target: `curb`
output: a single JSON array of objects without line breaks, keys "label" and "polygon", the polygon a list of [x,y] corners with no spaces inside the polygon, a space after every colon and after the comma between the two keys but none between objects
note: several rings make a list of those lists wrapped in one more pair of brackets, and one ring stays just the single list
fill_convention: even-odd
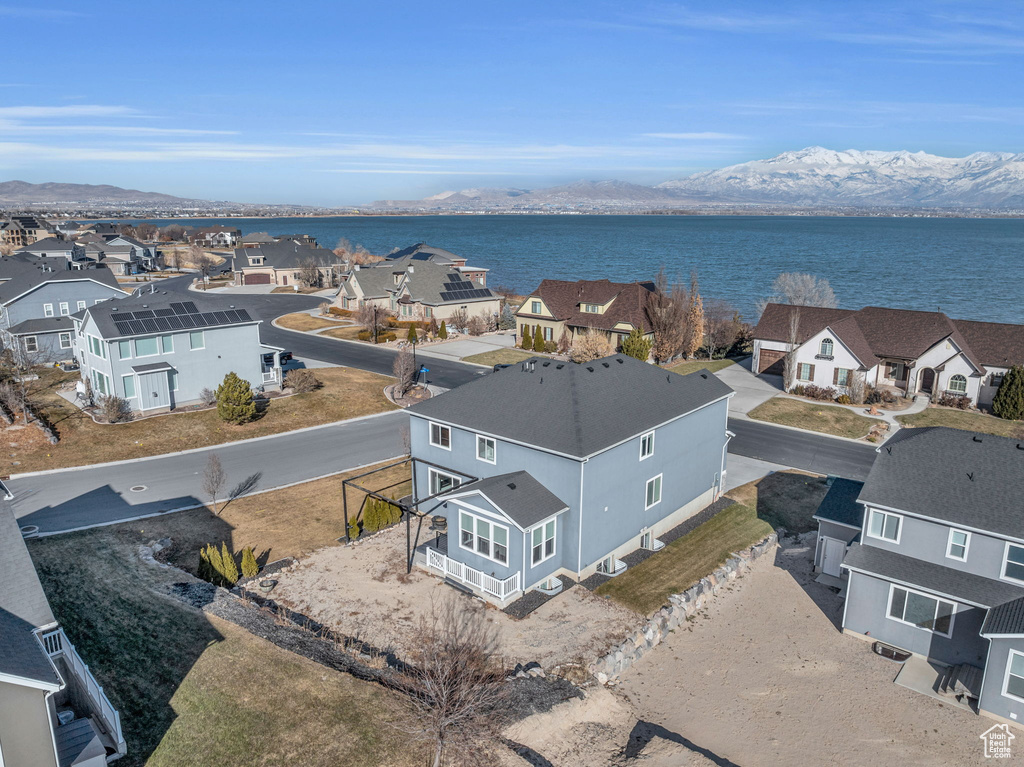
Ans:
[{"label": "curb", "polygon": [[[817,431],[787,425],[759,419],[752,418],[745,414],[730,412],[729,417],[754,423],[766,425],[806,434],[824,437],[855,444],[860,444],[872,447],[877,447],[885,442],[885,440],[877,443],[872,443],[863,438],[859,439],[849,438]],[[894,434],[896,430],[889,430],[888,434]]]}]

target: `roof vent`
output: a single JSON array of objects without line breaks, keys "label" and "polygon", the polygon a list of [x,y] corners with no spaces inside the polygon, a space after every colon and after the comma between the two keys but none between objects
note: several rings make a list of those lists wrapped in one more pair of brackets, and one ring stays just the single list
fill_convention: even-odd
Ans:
[{"label": "roof vent", "polygon": [[588,365],[586,369],[590,372],[594,372],[594,367]]},{"label": "roof vent", "polygon": [[707,379],[708,377],[706,373],[700,373],[700,377],[703,379]]},{"label": "roof vent", "polygon": [[516,488],[516,486],[514,482],[510,482],[509,484],[508,482],[508,488],[511,490],[515,490]]},{"label": "roof vent", "polygon": [[544,367],[548,367],[551,363],[550,360],[542,363],[543,368]]},{"label": "roof vent", "polygon": [[624,360],[621,358],[616,358],[616,361],[620,364],[624,364]]},{"label": "roof vent", "polygon": [[[556,365],[556,369],[559,370],[563,368],[565,364],[561,363]],[[1024,449],[1023,447],[1022,449]]]},{"label": "roof vent", "polygon": [[610,368],[610,364],[607,362],[603,362],[602,365],[606,368]]},{"label": "roof vent", "polygon": [[981,436],[976,434],[972,438],[974,442],[981,443],[983,440]]}]

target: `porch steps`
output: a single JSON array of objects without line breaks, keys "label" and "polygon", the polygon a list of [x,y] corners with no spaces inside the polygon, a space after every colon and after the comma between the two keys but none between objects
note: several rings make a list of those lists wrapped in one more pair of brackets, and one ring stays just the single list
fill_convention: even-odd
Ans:
[{"label": "porch steps", "polygon": [[938,691],[942,694],[959,698],[964,696],[975,699],[980,698],[983,670],[970,664],[960,664],[946,668],[939,682]]}]

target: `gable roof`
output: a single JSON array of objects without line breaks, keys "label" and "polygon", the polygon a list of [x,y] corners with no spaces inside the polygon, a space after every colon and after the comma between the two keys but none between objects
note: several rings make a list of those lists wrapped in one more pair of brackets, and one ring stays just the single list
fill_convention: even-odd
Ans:
[{"label": "gable roof", "polygon": [[944,521],[959,526],[1024,539],[1024,518],[1020,504],[1020,488],[1024,487],[1024,441],[942,427],[927,427],[900,430],[880,448],[859,497],[861,503],[883,506]]},{"label": "gable roof", "polygon": [[458,268],[429,261],[414,261],[404,259],[396,262],[385,261],[349,272],[341,288],[350,297],[354,297],[353,284],[358,284],[366,298],[381,298],[392,294],[407,293],[412,300],[433,306],[479,302],[496,299],[497,295],[487,288],[483,288],[466,278]]},{"label": "gable roof", "polygon": [[58,259],[56,266],[48,268],[36,259],[26,261],[13,257],[0,257],[0,296],[0,303],[6,303],[21,296],[39,286],[51,282],[78,281],[90,280],[127,294],[119,285],[113,273],[106,269],[69,270],[64,268],[63,259]]},{"label": "gable roof", "polygon": [[[530,295],[539,297],[557,321],[564,321],[571,326],[610,330],[619,322],[628,323],[646,333],[654,331],[647,313],[648,302],[656,289],[653,282],[614,283],[606,279],[570,281],[545,279]],[[601,314],[583,312],[579,309],[581,303],[604,305],[611,301],[611,305]],[[526,311],[527,301],[515,315],[522,317],[544,316],[532,314]]]},{"label": "gable roof", "polygon": [[409,408],[412,416],[436,420],[575,457],[586,457],[645,432],[657,426],[732,394],[733,390],[706,370],[683,376],[620,354],[580,365],[541,358],[528,360],[482,377]]},{"label": "gable roof", "polygon": [[456,490],[439,499],[456,498],[475,493],[480,493],[524,530],[556,514],[569,509],[568,505],[551,492],[526,471],[515,471],[482,479],[460,486]]},{"label": "gable roof", "polygon": [[385,260],[390,262],[408,260],[419,262],[428,261],[443,265],[451,265],[468,261],[465,257],[459,256],[450,251],[420,242],[397,251],[386,256]]},{"label": "gable roof", "polygon": [[857,503],[857,498],[865,483],[842,478],[835,478],[826,495],[821,502],[813,517],[814,518],[852,527],[862,527],[863,506]]},{"label": "gable roof", "polygon": [[74,327],[73,322],[69,316],[57,316],[31,319],[25,320],[9,328],[8,331],[11,335],[16,336],[73,331]]},{"label": "gable roof", "polygon": [[76,243],[72,241],[60,239],[51,236],[38,240],[35,242],[18,249],[23,252],[67,251],[73,251],[75,247]]},{"label": "gable roof", "polygon": [[254,232],[242,236],[241,241],[243,243],[272,243],[278,241],[266,232]]},{"label": "gable roof", "polygon": [[[238,248],[234,250],[233,270],[239,271],[249,268],[265,268],[284,269],[297,268],[310,259],[316,262],[320,267],[337,265],[341,263],[340,259],[331,251],[318,247],[309,246],[292,240],[283,240],[267,243],[260,243],[256,247]],[[264,260],[263,264],[250,267],[249,258],[262,256]]]},{"label": "gable roof", "polygon": [[1007,367],[1024,364],[1024,325],[1019,325],[963,320],[953,320],[954,325],[982,364],[994,367]]},{"label": "gable roof", "polygon": [[1024,596],[1005,602],[990,609],[980,632],[980,636],[1001,635],[1024,635]]},{"label": "gable roof", "polygon": [[209,329],[218,327],[260,323],[259,319],[253,318],[246,309],[237,308],[233,299],[217,297],[185,297],[165,291],[155,291],[118,300],[101,302],[71,316],[82,319],[90,315],[100,336],[105,339],[121,338],[162,333]]}]

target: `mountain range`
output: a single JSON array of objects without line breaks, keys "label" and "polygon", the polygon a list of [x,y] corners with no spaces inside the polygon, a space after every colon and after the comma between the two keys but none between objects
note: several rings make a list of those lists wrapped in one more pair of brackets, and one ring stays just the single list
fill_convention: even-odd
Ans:
[{"label": "mountain range", "polygon": [[33,184],[22,181],[14,180],[0,183],[0,205],[75,204],[139,203],[184,204],[191,201],[165,194],[120,188],[115,186],[48,182],[39,184]]},{"label": "mountain range", "polygon": [[962,158],[947,158],[922,152],[836,151],[816,146],[762,160],[757,160],[647,186],[618,181],[589,181],[533,190],[513,188],[480,188],[445,192],[417,201],[379,201],[368,207],[372,209],[445,210],[636,209],[721,206],[783,206],[817,208],[959,209],[1024,210],[1024,154],[981,152]]}]

